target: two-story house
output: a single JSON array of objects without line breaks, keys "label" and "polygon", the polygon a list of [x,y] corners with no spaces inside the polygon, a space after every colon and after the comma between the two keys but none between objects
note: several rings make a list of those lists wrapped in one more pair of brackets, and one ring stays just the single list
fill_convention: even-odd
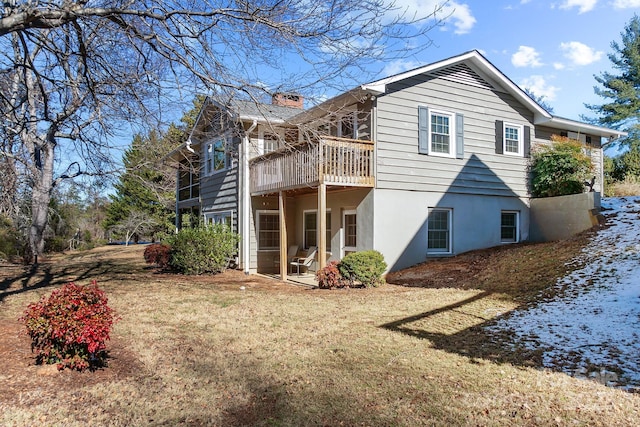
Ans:
[{"label": "two-story house", "polygon": [[433,258],[529,239],[529,194],[528,159],[532,145],[548,143],[552,134],[568,136],[583,141],[598,170],[595,190],[602,188],[602,139],[616,139],[621,132],[555,116],[546,111],[476,50],[357,87],[304,111],[297,95],[280,94],[275,97],[275,106],[237,101],[224,106],[211,101],[205,105],[190,139],[177,153],[188,153],[183,162],[199,173],[199,191],[190,191],[188,200],[186,188],[198,181],[185,171],[180,172],[177,213],[196,210],[208,221],[226,221],[240,234],[239,265],[247,272],[287,272],[287,248],[293,245],[302,249],[318,247],[317,268],[352,251],[375,249],[382,253],[392,271]]}]

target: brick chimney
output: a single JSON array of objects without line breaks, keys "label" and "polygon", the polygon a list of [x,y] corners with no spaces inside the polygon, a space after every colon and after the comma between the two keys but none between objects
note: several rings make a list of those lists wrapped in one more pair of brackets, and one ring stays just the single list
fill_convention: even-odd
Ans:
[{"label": "brick chimney", "polygon": [[303,109],[304,107],[304,99],[301,95],[293,93],[279,93],[281,92],[273,94],[272,99],[272,103],[273,105]]}]

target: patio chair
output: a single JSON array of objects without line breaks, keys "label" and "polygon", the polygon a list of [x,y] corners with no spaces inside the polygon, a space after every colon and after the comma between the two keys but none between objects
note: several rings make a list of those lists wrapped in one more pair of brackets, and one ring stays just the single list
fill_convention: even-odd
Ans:
[{"label": "patio chair", "polygon": [[[299,247],[298,245],[290,245],[287,252],[287,263],[289,263],[295,259],[293,258],[296,258]],[[280,264],[280,260],[279,256],[275,259],[274,263],[275,267],[279,269]]]},{"label": "patio chair", "polygon": [[290,264],[293,268],[294,265],[297,269],[297,275],[300,276],[300,267],[304,267],[308,270],[315,258],[318,249],[314,246],[310,246],[308,250],[306,257],[296,257],[292,260]]}]

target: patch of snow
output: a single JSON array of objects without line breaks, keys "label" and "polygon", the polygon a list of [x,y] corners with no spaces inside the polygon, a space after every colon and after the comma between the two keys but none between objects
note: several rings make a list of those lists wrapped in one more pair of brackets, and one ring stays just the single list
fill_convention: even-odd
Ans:
[{"label": "patch of snow", "polygon": [[603,198],[602,205],[607,209],[604,213],[610,226],[601,230],[583,250],[585,265],[558,281],[557,285],[565,289],[561,297],[512,314],[508,317],[500,320],[493,328],[513,331],[515,342],[530,349],[544,349],[543,364],[547,367],[561,370],[578,377],[588,377],[609,385],[622,385],[629,388],[640,388],[640,197],[624,197],[620,198]]}]

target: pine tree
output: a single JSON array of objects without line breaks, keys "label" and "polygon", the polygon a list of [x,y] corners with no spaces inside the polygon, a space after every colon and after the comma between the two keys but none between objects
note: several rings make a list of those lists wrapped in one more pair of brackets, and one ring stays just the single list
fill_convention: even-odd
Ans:
[{"label": "pine tree", "polygon": [[171,230],[175,222],[175,199],[176,177],[175,170],[164,162],[165,155],[185,141],[194,124],[205,98],[199,95],[193,102],[193,107],[182,116],[179,125],[171,124],[165,132],[151,131],[145,136],[139,134],[134,136],[131,146],[124,154],[123,161],[125,172],[120,175],[118,183],[114,184],[115,194],[110,196],[111,200],[103,226],[112,230],[128,228],[125,224],[145,222],[145,232],[149,231],[153,238],[157,233]]},{"label": "pine tree", "polygon": [[629,133],[628,137],[621,141],[622,145],[630,146],[640,142],[640,18],[636,14],[621,33],[622,43],[612,42],[611,46],[614,52],[607,56],[619,74],[604,72],[599,76],[594,76],[596,80],[602,87],[595,86],[594,93],[610,101],[600,105],[585,105],[591,110],[597,113],[599,117],[595,121],[601,125],[608,126],[623,130]]},{"label": "pine tree", "polygon": [[138,214],[143,213],[156,224],[151,233],[168,231],[174,222],[173,217],[174,213],[173,206],[175,187],[175,175],[167,167],[162,165],[162,157],[171,150],[166,137],[152,130],[147,136],[135,135],[130,148],[124,153],[123,160],[125,171],[119,178],[119,182],[114,185],[115,193],[110,196],[111,202],[107,210],[107,215],[104,225],[108,229],[124,222],[134,213]]}]

